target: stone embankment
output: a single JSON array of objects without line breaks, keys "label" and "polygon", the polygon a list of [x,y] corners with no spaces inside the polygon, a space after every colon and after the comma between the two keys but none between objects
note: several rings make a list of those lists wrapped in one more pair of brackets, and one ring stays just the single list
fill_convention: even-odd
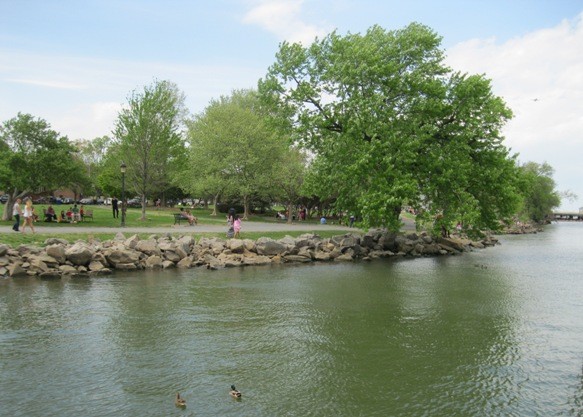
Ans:
[{"label": "stone embankment", "polygon": [[313,234],[305,234],[295,238],[288,236],[278,240],[263,238],[256,240],[202,238],[197,242],[190,236],[173,237],[169,235],[160,236],[154,235],[146,239],[141,239],[136,235],[127,238],[120,232],[113,241],[78,241],[71,244],[65,240],[53,238],[47,239],[45,247],[22,245],[15,249],[0,243],[0,276],[8,277],[27,276],[37,276],[44,279],[59,278],[63,276],[81,276],[109,274],[115,271],[203,267],[214,269],[252,265],[262,265],[278,263],[304,263],[322,261],[343,261],[366,260],[385,257],[402,256],[418,257],[425,256],[452,255],[478,248],[495,245],[498,241],[490,236],[478,242],[456,237],[435,239],[424,233],[396,234],[381,230],[371,230],[366,235],[348,234],[325,239]]}]

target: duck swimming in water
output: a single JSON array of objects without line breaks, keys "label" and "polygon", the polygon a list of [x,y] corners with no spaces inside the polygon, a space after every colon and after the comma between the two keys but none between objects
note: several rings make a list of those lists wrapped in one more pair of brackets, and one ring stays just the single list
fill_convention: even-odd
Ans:
[{"label": "duck swimming in water", "polygon": [[237,388],[233,385],[231,385],[231,391],[229,392],[232,397],[235,398],[240,399],[242,395],[240,391],[236,389]]},{"label": "duck swimming in water", "polygon": [[175,405],[178,407],[186,407],[186,403],[185,399],[182,398],[178,392],[177,392],[175,400]]}]

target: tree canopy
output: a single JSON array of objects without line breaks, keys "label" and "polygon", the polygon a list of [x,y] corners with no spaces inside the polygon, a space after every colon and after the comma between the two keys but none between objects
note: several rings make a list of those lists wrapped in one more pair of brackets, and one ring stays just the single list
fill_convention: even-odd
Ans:
[{"label": "tree canopy", "polygon": [[250,198],[268,195],[273,185],[273,178],[280,162],[284,160],[288,144],[266,122],[265,116],[262,112],[255,92],[250,90],[239,90],[233,92],[230,96],[211,101],[203,113],[197,115],[189,125],[188,135],[190,146],[189,171],[181,176],[182,183],[193,193],[211,195],[217,199],[220,195],[240,198],[243,204],[245,218],[249,213]]},{"label": "tree canopy", "polygon": [[259,83],[259,90],[264,101],[293,124],[295,140],[315,155],[320,189],[336,194],[337,208],[357,212],[366,226],[387,226],[397,230],[400,226],[398,216],[403,205],[410,205],[420,213],[419,220],[433,220],[436,228],[447,228],[460,219],[475,228],[497,228],[499,218],[513,214],[517,200],[515,161],[504,146],[500,129],[512,115],[502,99],[492,94],[490,81],[481,75],[460,74],[443,65],[444,53],[440,48],[441,38],[428,27],[414,23],[400,30],[388,31],[374,25],[364,34],[339,35],[335,32],[307,47],[284,42],[266,76]]},{"label": "tree canopy", "polygon": [[521,187],[523,198],[523,203],[522,212],[528,219],[538,223],[543,222],[552,211],[552,210],[560,205],[561,201],[560,193],[556,189],[556,185],[553,177],[554,169],[547,163],[540,164],[533,162],[529,162],[520,166],[521,180]]},{"label": "tree canopy", "polygon": [[182,168],[185,151],[181,129],[185,112],[183,95],[173,83],[166,81],[156,81],[152,85],[144,87],[143,91],[134,91],[128,99],[128,105],[120,111],[115,125],[114,134],[119,142],[119,157],[127,166],[127,173],[128,185],[136,193],[142,197],[142,219],[145,219],[146,196],[161,192],[170,184],[173,171]]},{"label": "tree canopy", "polygon": [[51,129],[49,124],[44,120],[28,114],[19,113],[16,117],[4,122],[0,128],[0,181],[3,189],[9,196],[3,216],[3,220],[10,219],[12,212],[11,207],[16,199],[31,193],[49,192],[59,187],[83,181],[85,173],[73,157],[75,149],[66,137]]}]

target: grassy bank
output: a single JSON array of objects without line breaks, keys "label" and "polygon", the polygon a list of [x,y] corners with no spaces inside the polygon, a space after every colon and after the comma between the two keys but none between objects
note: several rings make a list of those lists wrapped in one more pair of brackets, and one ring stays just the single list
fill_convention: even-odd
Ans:
[{"label": "grassy bank", "polygon": [[[115,233],[70,233],[64,232],[60,233],[56,229],[55,233],[39,233],[33,234],[29,233],[25,234],[19,233],[0,233],[0,242],[15,248],[22,244],[30,244],[38,246],[45,246],[45,241],[49,238],[60,238],[72,242],[79,240],[86,241],[97,240],[101,241],[110,240],[115,237]],[[261,237],[268,237],[276,240],[288,236],[296,237],[308,232],[302,231],[290,231],[288,232],[248,232],[242,233],[241,239],[247,239],[256,240]],[[225,239],[225,233],[206,233],[177,232],[169,234],[176,237],[178,236],[191,235],[197,240],[203,237]],[[318,235],[324,238],[330,237],[342,234],[339,230],[326,231],[318,232]],[[146,239],[152,235],[152,233],[137,233],[141,239]],[[120,231],[127,237],[137,234],[135,233],[124,232],[121,228]],[[166,233],[155,233],[158,235],[166,235]],[[355,233],[359,231],[355,229]]]},{"label": "grassy bank", "polygon": [[[103,241],[112,239],[115,235],[114,233],[100,233],[98,228],[117,228],[128,237],[134,233],[125,231],[120,226],[120,219],[113,218],[111,206],[86,206],[85,210],[93,210],[93,220],[89,219],[85,222],[65,225],[59,222],[42,222],[42,209],[48,206],[41,205],[35,207],[35,211],[41,215],[41,219],[37,224],[50,228],[50,232],[37,233],[33,235],[29,230],[26,234],[12,232],[0,233],[0,242],[16,247],[22,244],[29,244],[44,246],[44,242],[51,237],[61,238],[71,242],[79,240],[86,241],[96,239]],[[173,226],[174,220],[173,213],[179,212],[177,208],[163,208],[159,210],[150,207],[146,212],[147,220],[141,220],[141,209],[129,208],[126,215],[126,227],[155,228]],[[217,216],[211,216],[212,211],[200,208],[191,211],[198,219],[199,224],[216,225],[225,225],[225,215],[221,213]],[[255,240],[261,237],[269,237],[275,239],[279,239],[287,235],[295,237],[307,232],[303,231],[290,231],[286,232],[243,232],[241,238]],[[198,239],[202,237],[210,237],[225,238],[225,233],[198,233],[194,230],[190,231],[186,229],[181,231],[168,231],[172,236],[191,235]],[[276,223],[275,218],[264,216],[252,216],[247,222],[261,222]],[[96,230],[90,233],[70,233],[71,228],[82,227],[95,227]],[[342,234],[338,229],[318,232],[317,233],[324,238]],[[65,205],[54,206],[57,212],[69,207]],[[137,233],[143,239],[148,238],[152,233]],[[5,221],[0,223],[5,226],[10,226],[14,223]],[[308,223],[318,224],[318,220],[308,220]],[[0,216],[5,206],[0,205]]]}]

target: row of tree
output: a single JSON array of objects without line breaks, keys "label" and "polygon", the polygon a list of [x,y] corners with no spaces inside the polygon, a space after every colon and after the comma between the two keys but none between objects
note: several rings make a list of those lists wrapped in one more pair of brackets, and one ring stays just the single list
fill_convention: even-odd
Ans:
[{"label": "row of tree", "polygon": [[468,230],[497,229],[502,221],[520,213],[538,222],[561,202],[548,164],[529,163],[522,166],[504,145],[500,129],[513,115],[502,99],[492,94],[491,83],[485,76],[461,74],[445,66],[440,37],[427,27],[414,23],[401,30],[387,31],[375,25],[364,34],[340,35],[333,33],[307,47],[284,42],[266,76],[258,82],[258,90],[241,90],[211,101],[203,112],[189,118],[184,95],[173,82],[159,81],[131,93],[109,136],[73,143],[50,129],[46,122],[22,113],[4,123],[0,135],[0,188],[9,194],[9,203],[19,196],[67,186],[81,193],[120,195],[120,163],[126,163],[128,189],[142,198],[142,218],[146,216],[146,198],[174,198],[186,195],[215,203],[239,201],[247,217],[253,207],[285,202],[291,214],[294,205],[333,207],[339,211],[356,214],[364,226],[399,227],[399,215],[404,205],[414,208],[419,221],[439,232],[461,221]]}]

